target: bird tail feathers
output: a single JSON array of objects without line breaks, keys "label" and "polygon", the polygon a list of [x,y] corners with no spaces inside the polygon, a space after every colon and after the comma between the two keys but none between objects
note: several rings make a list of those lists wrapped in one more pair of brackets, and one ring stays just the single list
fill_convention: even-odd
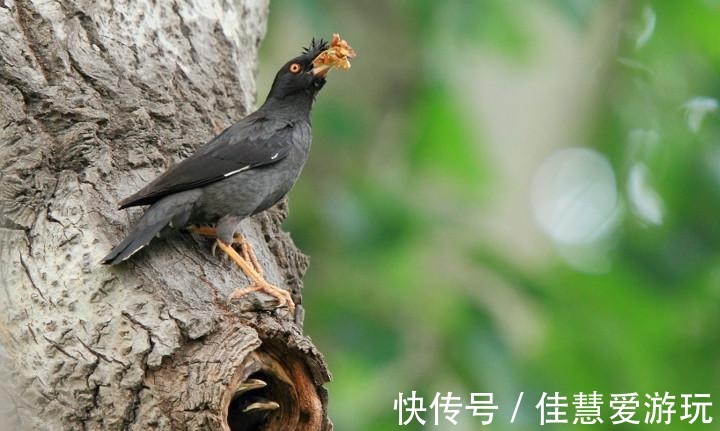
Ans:
[{"label": "bird tail feathers", "polygon": [[171,219],[161,221],[149,224],[143,224],[142,219],[128,236],[108,253],[101,262],[102,264],[113,265],[117,264],[126,260],[144,247],[169,223]]},{"label": "bird tail feathers", "polygon": [[179,227],[185,224],[190,216],[194,203],[198,197],[199,191],[186,191],[165,198],[149,207],[124,240],[110,251],[101,262],[108,265],[114,265],[126,260],[147,245],[163,228],[176,221]]}]

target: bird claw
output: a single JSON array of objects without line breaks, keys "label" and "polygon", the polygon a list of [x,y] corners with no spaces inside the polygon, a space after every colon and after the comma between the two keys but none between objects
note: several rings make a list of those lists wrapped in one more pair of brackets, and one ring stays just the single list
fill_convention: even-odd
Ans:
[{"label": "bird claw", "polygon": [[295,305],[289,292],[272,285],[265,280],[262,275],[253,268],[254,264],[248,261],[238,254],[234,248],[218,239],[215,244],[228,256],[236,263],[251,282],[251,286],[244,288],[239,288],[232,292],[228,300],[231,301],[253,292],[261,291],[275,297],[279,303],[278,307],[287,306],[291,314],[294,314],[295,309]]},{"label": "bird claw", "polygon": [[291,314],[294,314],[295,309],[295,305],[289,292],[274,286],[266,282],[262,283],[255,283],[255,284],[245,288],[239,288],[232,292],[229,298],[229,301],[233,301],[252,293],[260,291],[271,296],[276,299],[278,303],[277,308],[287,307]]}]

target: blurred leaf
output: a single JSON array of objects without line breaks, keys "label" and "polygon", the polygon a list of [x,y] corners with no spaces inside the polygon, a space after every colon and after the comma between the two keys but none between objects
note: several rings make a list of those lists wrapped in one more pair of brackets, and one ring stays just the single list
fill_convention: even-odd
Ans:
[{"label": "blurred leaf", "polygon": [[347,146],[359,146],[366,147],[368,134],[367,123],[363,117],[363,112],[355,106],[350,105],[354,99],[339,100],[331,99],[315,105],[313,111],[313,117],[323,119],[314,125],[314,141],[323,142],[325,146],[332,149],[334,158],[350,150],[342,147]]},{"label": "blurred leaf", "polygon": [[519,13],[522,2],[514,0],[483,0],[481,1],[460,1],[455,4],[455,10],[456,31],[470,40],[485,43],[495,48],[504,55],[513,55],[518,56],[526,54],[530,41],[523,15]]},{"label": "blurred leaf", "polygon": [[447,181],[464,193],[479,194],[487,186],[491,177],[489,164],[482,153],[482,146],[470,130],[468,117],[467,119],[448,90],[439,85],[433,85],[424,88],[418,97],[418,101],[411,122],[415,128],[412,132],[414,138],[410,147],[409,161],[416,176],[421,177],[429,175],[431,181]]},{"label": "blurred leaf", "polygon": [[405,3],[403,13],[410,14],[415,17],[414,23],[419,37],[427,45],[431,45],[435,38],[449,33],[457,40],[471,44],[479,43],[492,48],[502,55],[519,56],[525,55],[531,41],[529,37],[523,15],[519,12],[523,3],[518,0],[477,0],[473,1],[451,0],[440,2],[432,0],[418,0]]},{"label": "blurred leaf", "polygon": [[[380,250],[384,253],[396,246],[408,241],[419,231],[424,222],[422,217],[415,213],[410,205],[405,201],[405,197],[384,189],[382,184],[364,183],[359,183],[347,194],[340,195],[334,194],[329,196],[325,209],[326,221],[336,228],[337,238],[352,244],[350,253],[364,253],[370,250]],[[351,226],[346,223],[347,219],[356,221]]]},{"label": "blurred leaf", "polygon": [[587,27],[597,7],[601,2],[594,0],[547,0],[554,6],[565,16],[578,27],[583,29]]}]

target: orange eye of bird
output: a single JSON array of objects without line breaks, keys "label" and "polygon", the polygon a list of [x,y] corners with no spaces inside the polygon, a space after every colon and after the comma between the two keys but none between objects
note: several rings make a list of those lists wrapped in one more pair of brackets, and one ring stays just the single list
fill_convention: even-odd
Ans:
[{"label": "orange eye of bird", "polygon": [[298,63],[294,63],[290,66],[289,70],[293,73],[297,73],[301,71],[301,67]]}]

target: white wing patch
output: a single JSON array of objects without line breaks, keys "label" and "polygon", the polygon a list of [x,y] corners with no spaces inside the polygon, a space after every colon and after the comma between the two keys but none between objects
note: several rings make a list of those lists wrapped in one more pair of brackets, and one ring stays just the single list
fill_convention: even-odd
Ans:
[{"label": "white wing patch", "polygon": [[271,155],[271,160],[274,160],[278,157],[279,153],[275,153],[272,157]]},{"label": "white wing patch", "polygon": [[250,168],[250,165],[248,165],[244,167],[224,174],[223,176],[226,177],[228,177],[236,174],[246,170]]}]

